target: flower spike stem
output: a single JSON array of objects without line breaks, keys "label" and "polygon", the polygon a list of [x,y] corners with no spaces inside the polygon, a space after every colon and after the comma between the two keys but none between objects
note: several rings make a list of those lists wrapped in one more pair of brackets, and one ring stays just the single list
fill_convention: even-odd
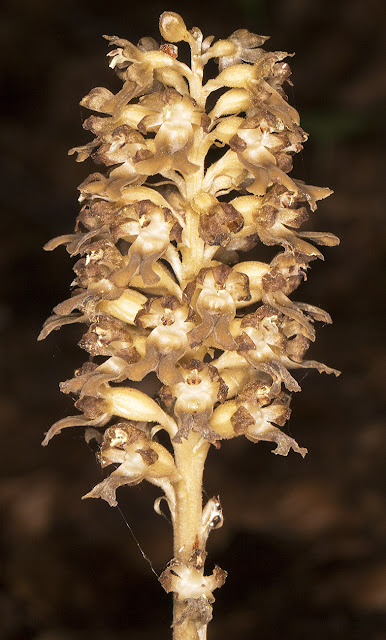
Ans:
[{"label": "flower spike stem", "polygon": [[[210,444],[201,438],[199,434],[191,432],[188,437],[174,447],[176,466],[181,475],[181,480],[175,485],[176,495],[176,509],[173,523],[174,545],[174,558],[186,566],[194,553],[200,546],[200,537],[202,542],[203,517],[202,500],[202,479],[205,461]],[[179,601],[177,592],[174,596],[173,638],[180,639],[190,638],[194,640],[197,638],[196,624],[187,618],[183,623],[178,622],[183,618],[185,606],[184,601]]]},{"label": "flower spike stem", "polygon": [[[224,524],[220,500],[216,495],[202,505],[203,470],[210,445],[219,448],[221,441],[243,436],[252,442],[267,441],[277,446],[272,453],[286,456],[291,449],[304,457],[307,451],[281,429],[289,418],[291,393],[301,390],[292,370],[307,368],[338,375],[338,371],[304,356],[315,337],[314,322],[332,322],[328,313],[316,307],[294,301],[291,296],[304,279],[311,262],[324,256],[312,243],[334,247],[339,241],[332,233],[299,231],[302,224],[331,190],[306,184],[289,176],[293,154],[299,152],[307,138],[295,109],[289,105],[282,86],[291,76],[285,52],[270,52],[261,48],[267,38],[242,29],[216,42],[195,27],[189,31],[180,15],[165,11],[160,18],[161,45],[146,36],[135,45],[117,36],[104,36],[113,48],[107,57],[123,84],[116,96],[104,87],[93,88],[80,104],[94,113],[82,125],[96,136],[88,144],[70,150],[80,163],[90,157],[108,169],[92,174],[79,186],[81,207],[74,233],[55,238],[46,244],[47,251],[63,244],[71,256],[77,256],[72,297],[57,305],[41,331],[40,340],[65,324],[82,323],[88,328],[78,345],[88,353],[88,359],[60,389],[76,397],[77,414],[58,421],[47,431],[43,444],[66,427],[85,427],[85,438],[98,440],[100,466],[114,469],[83,498],[102,498],[111,506],[117,506],[117,488],[146,480],[163,490],[153,507],[160,514],[160,500],[167,499],[173,527],[174,555],[160,577],[161,585],[174,597],[173,640],[205,640],[212,615],[213,591],[224,583],[226,572],[216,566],[210,576],[204,574],[208,534]],[[269,263],[239,258],[256,247],[257,258],[260,243],[280,249]],[[135,385],[154,371],[159,381],[150,394]],[[177,44],[191,47],[191,66],[179,61]],[[205,65],[212,59],[218,64],[218,74],[203,83]],[[157,433],[164,429],[171,446],[161,445]],[[208,108],[208,97],[217,91],[215,105]],[[216,161],[210,162],[209,150],[217,148]]]},{"label": "flower spike stem", "polygon": [[174,524],[174,556],[183,562],[187,562],[198,546],[198,542],[202,536],[202,481],[204,466],[210,443],[194,432],[190,432],[189,437],[174,446],[174,456],[177,469],[182,479],[175,484],[176,500],[176,510]]}]

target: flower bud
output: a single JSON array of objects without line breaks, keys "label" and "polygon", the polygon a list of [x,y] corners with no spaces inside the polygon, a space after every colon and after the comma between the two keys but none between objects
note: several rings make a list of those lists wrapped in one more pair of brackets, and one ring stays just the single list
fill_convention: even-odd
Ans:
[{"label": "flower bud", "polygon": [[174,12],[164,12],[161,16],[159,22],[159,26],[160,32],[163,38],[167,41],[174,43],[183,40],[188,42],[191,38],[188,32],[184,22],[180,15]]},{"label": "flower bud", "polygon": [[237,47],[234,43],[229,40],[218,40],[214,45],[209,48],[203,57],[203,62],[206,63],[210,59],[216,57],[225,56],[229,56],[234,55],[237,51]]}]

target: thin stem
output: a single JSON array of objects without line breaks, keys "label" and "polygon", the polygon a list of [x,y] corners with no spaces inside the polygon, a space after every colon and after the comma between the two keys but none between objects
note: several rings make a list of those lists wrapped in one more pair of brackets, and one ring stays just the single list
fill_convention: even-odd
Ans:
[{"label": "thin stem", "polygon": [[178,621],[181,615],[184,608],[184,604],[176,601],[176,596],[174,596],[173,619],[173,640],[199,640],[199,639],[195,623],[191,619],[187,619],[180,624],[175,624],[176,621]]},{"label": "thin stem", "polygon": [[201,538],[202,518],[202,481],[204,466],[210,443],[199,434],[191,431],[188,438],[179,443],[174,444],[175,463],[178,471],[181,476],[181,480],[175,484],[176,502],[176,508],[174,526],[174,557],[183,562],[188,562],[193,552],[197,549]]},{"label": "thin stem", "polygon": [[[210,444],[207,440],[203,439],[201,435],[191,431],[188,438],[179,443],[174,444],[175,464],[182,479],[175,484],[176,496],[174,526],[174,558],[187,565],[193,553],[199,546],[202,536],[202,479],[205,462]],[[190,618],[186,618],[183,622],[179,623],[185,604],[177,600],[177,593],[174,597],[173,620],[173,640],[198,640],[196,625]]]}]

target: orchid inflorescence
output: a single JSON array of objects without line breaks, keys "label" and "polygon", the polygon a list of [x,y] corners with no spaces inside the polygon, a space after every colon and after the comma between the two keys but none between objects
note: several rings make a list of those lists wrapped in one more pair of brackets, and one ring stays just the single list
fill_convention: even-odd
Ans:
[{"label": "orchid inflorescence", "polygon": [[[329,314],[314,306],[289,298],[305,277],[311,261],[324,256],[311,242],[332,247],[339,241],[332,233],[298,231],[302,224],[331,191],[289,177],[293,155],[301,150],[307,136],[300,126],[298,113],[287,101],[282,85],[291,76],[285,52],[268,52],[260,47],[268,39],[241,28],[227,39],[214,42],[197,28],[188,31],[180,15],[167,11],[160,17],[161,46],[151,38],[142,38],[137,46],[116,36],[105,36],[111,45],[110,64],[124,84],[116,96],[105,88],[94,88],[80,103],[94,113],[82,125],[96,136],[87,144],[69,151],[81,162],[90,157],[109,168],[105,173],[93,173],[79,186],[81,207],[74,233],[47,242],[47,251],[64,244],[72,257],[78,255],[71,298],[57,305],[44,326],[40,339],[65,324],[86,323],[87,331],[78,344],[91,355],[73,378],[62,383],[61,391],[75,395],[79,414],[59,420],[47,431],[44,444],[65,427],[86,426],[86,439],[97,438],[101,467],[115,466],[115,470],[83,497],[102,498],[115,507],[117,488],[123,485],[134,485],[145,479],[161,488],[168,504],[174,530],[174,557],[160,578],[165,590],[175,592],[174,638],[203,639],[212,614],[213,590],[224,582],[225,572],[216,567],[211,576],[203,576],[208,533],[222,524],[222,509],[217,496],[202,507],[202,472],[210,444],[218,448],[221,441],[243,435],[254,443],[263,440],[277,444],[274,453],[286,456],[291,448],[303,456],[308,452],[282,430],[290,415],[290,393],[301,389],[291,372],[300,368],[314,368],[323,373],[340,373],[316,361],[303,359],[310,344],[315,338],[314,321],[331,322]],[[260,245],[279,245],[281,251],[268,263],[253,260],[239,261],[239,255]],[[157,376],[152,393],[145,393],[134,384],[154,372]],[[186,42],[191,50],[191,65],[178,60],[177,42]],[[218,64],[218,74],[204,82],[204,68],[211,60]],[[162,429],[170,436],[170,447],[160,443],[158,434]]]}]

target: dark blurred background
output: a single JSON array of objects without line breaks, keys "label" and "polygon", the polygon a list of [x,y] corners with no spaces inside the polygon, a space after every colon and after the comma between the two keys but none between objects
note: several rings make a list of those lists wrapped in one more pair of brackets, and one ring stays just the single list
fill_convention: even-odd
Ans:
[{"label": "dark blurred background", "polygon": [[169,638],[171,604],[134,540],[127,523],[159,574],[172,554],[170,525],[152,511],[152,502],[160,492],[144,484],[120,491],[121,513],[101,501],[80,502],[80,497],[101,479],[99,468],[80,431],[70,429],[44,449],[39,446],[43,434],[54,421],[72,412],[72,402],[58,391],[58,382],[69,377],[86,355],[75,345],[83,330],[66,326],[42,343],[35,343],[40,327],[56,303],[67,298],[72,275],[71,262],[63,248],[46,255],[40,247],[53,236],[71,231],[78,211],[76,186],[93,170],[93,164],[77,165],[66,150],[90,138],[80,127],[85,115],[77,103],[92,87],[100,85],[116,91],[120,84],[106,62],[107,45],[101,34],[119,35],[135,42],[143,35],[157,36],[158,17],[164,9],[181,12],[189,28],[197,24],[206,34],[224,38],[240,27],[271,36],[268,47],[297,53],[292,62],[294,89],[288,88],[290,102],[299,110],[310,139],[297,161],[293,175],[310,183],[332,187],[336,194],[321,204],[311,223],[313,229],[330,231],[341,237],[341,247],[325,250],[326,262],[314,263],[308,281],[295,297],[326,308],[334,317],[334,325],[321,328],[309,355],[343,371],[339,380],[313,372],[299,375],[304,392],[294,397],[290,433],[310,452],[304,461],[292,452],[287,459],[272,457],[269,445],[234,440],[209,454],[205,484],[208,497],[220,493],[225,512],[225,526],[209,540],[209,559],[229,571],[228,581],[218,593],[208,637],[212,640],[248,639],[379,640],[386,639],[385,474],[385,438],[382,390],[386,366],[382,349],[381,306],[385,277],[381,261],[386,238],[381,209],[385,186],[383,129],[385,88],[382,0],[209,0],[203,4],[82,0],[5,0],[1,15],[1,210],[2,232],[0,236],[1,430],[0,636],[6,640],[108,640]]}]

